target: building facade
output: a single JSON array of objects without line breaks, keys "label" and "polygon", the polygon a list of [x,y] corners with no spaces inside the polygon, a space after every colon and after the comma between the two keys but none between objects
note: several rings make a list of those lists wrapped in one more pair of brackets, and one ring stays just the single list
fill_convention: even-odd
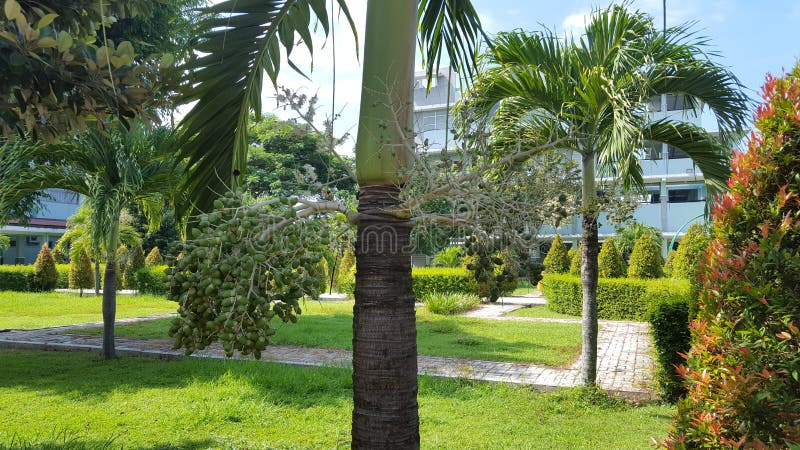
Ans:
[{"label": "building facade", "polygon": [[80,205],[80,196],[70,191],[59,189],[51,189],[46,191],[49,198],[42,200],[42,208],[24,225],[14,221],[4,227],[0,228],[0,234],[8,236],[10,240],[10,247],[0,254],[0,264],[33,264],[43,244],[47,243],[52,249],[61,236],[65,233],[67,218],[75,213]]},{"label": "building facade", "polygon": [[[703,176],[687,155],[676,148],[658,143],[648,143],[643,151],[642,167],[647,193],[641,196],[640,204],[634,213],[633,220],[659,229],[664,239],[663,254],[667,253],[669,244],[674,240],[679,242],[689,224],[703,221],[706,202],[706,189]],[[426,148],[430,154],[440,153],[446,142],[449,149],[456,145],[448,131],[452,128],[446,122],[449,92],[449,105],[454,104],[460,97],[456,76],[448,83],[447,71],[443,71],[434,79],[430,93],[426,92],[425,74],[421,71],[415,75],[414,104],[414,122],[417,144]],[[694,109],[686,108],[684,96],[670,94],[655,98],[647,106],[652,119],[677,118],[701,126],[701,119]],[[581,216],[576,216],[557,227],[543,226],[539,235],[545,240],[550,240],[557,232],[568,244],[577,245],[581,235]],[[599,236],[601,241],[615,234],[615,227],[606,220],[602,213],[599,219]],[[540,258],[544,255],[534,253],[533,258]]]}]

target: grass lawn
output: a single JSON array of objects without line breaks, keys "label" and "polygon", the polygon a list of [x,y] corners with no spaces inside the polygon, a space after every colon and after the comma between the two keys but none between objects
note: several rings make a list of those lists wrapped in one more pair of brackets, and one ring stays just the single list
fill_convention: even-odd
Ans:
[{"label": "grass lawn", "polygon": [[522,308],[505,314],[505,316],[519,317],[542,318],[574,319],[581,319],[581,317],[559,313],[551,310],[546,306],[530,306],[532,307]]},{"label": "grass lawn", "polygon": [[[102,296],[89,296],[79,297],[78,294],[48,292],[50,293],[34,293],[2,291],[0,295],[0,328],[23,329],[30,329],[102,321]],[[117,318],[126,318],[172,312],[177,311],[177,303],[166,300],[164,296],[139,295],[117,295]]]},{"label": "grass lawn", "polygon": [[[441,356],[562,366],[570,365],[580,353],[580,324],[568,324],[498,321],[451,316],[439,316],[428,312],[423,308],[417,308],[418,351],[419,355]],[[297,324],[277,322],[278,331],[271,341],[277,344],[290,344],[315,347],[352,349],[352,302],[317,302],[307,301]],[[116,327],[116,336],[158,339],[166,339],[170,318]],[[101,334],[101,329],[85,330],[74,330],[83,334]]]},{"label": "grass lawn", "polygon": [[535,293],[537,290],[536,286],[531,284],[529,280],[521,280],[518,284],[516,289],[512,293],[511,295],[522,295]]},{"label": "grass lawn", "polygon": [[[245,361],[227,361],[190,358],[175,362],[142,357],[126,357],[105,363],[89,352],[64,352],[0,351],[0,366],[4,367],[0,383],[0,449],[19,448],[96,449],[100,448],[179,449],[234,448],[285,448],[308,449],[349,448],[349,433],[352,408],[352,383],[350,370],[331,368],[305,368]],[[664,438],[675,408],[658,405],[635,407],[610,399],[595,391],[574,389],[539,394],[523,387],[422,377],[419,394],[422,448],[463,449],[545,448],[550,449],[650,449],[650,437]]]}]

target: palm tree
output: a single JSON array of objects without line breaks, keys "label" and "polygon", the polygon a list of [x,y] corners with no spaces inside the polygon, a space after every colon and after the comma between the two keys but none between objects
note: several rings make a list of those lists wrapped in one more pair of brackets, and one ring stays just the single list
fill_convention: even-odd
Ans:
[{"label": "palm tree", "polygon": [[0,156],[0,211],[12,211],[19,202],[50,188],[66,189],[84,195],[91,209],[91,239],[94,255],[105,249],[106,263],[102,305],[104,326],[103,341],[103,356],[108,359],[115,357],[114,336],[114,324],[116,309],[116,250],[120,241],[120,217],[124,208],[133,203],[140,203],[148,218],[152,230],[159,229],[162,207],[177,180],[172,162],[166,159],[171,150],[169,134],[164,129],[147,135],[140,126],[128,130],[111,126],[106,131],[96,130],[87,132],[70,141],[50,145],[35,141],[4,142]]},{"label": "palm tree", "polygon": [[[368,0],[361,107],[356,152],[360,218],[356,248],[357,267],[353,329],[353,355],[354,405],[352,431],[353,448],[419,448],[415,312],[411,280],[409,234],[412,223],[390,210],[399,203],[397,194],[405,182],[404,174],[411,160],[411,112],[415,41],[418,26],[429,77],[437,71],[442,50],[446,50],[455,69],[471,73],[478,39],[481,33],[480,23],[470,1],[464,0]],[[215,197],[237,183],[245,168],[247,145],[247,122],[251,111],[260,114],[260,93],[264,72],[275,84],[282,48],[288,54],[293,49],[295,32],[310,49],[309,18],[314,14],[326,32],[329,25],[324,1],[302,0],[240,1],[230,0],[211,7],[210,32],[204,35],[196,49],[205,53],[187,67],[193,77],[184,101],[198,101],[181,124],[185,136],[181,155],[188,160],[190,174],[184,187],[193,201],[192,206],[208,211]],[[345,0],[337,0],[348,18]],[[185,215],[189,206],[178,210]]]},{"label": "palm tree", "polygon": [[[487,65],[477,78],[464,104],[485,117],[493,113],[491,121],[497,141],[523,136],[533,139],[558,139],[562,148],[580,154],[582,161],[582,262],[583,320],[582,381],[588,385],[596,381],[597,342],[598,211],[596,174],[617,178],[626,189],[643,187],[642,169],[639,160],[645,140],[669,144],[684,151],[702,171],[710,188],[722,189],[728,172],[729,145],[739,136],[746,123],[748,103],[735,76],[711,60],[704,50],[705,40],[696,36],[685,26],[658,31],[654,26],[652,18],[640,12],[631,12],[621,5],[594,12],[581,38],[560,37],[549,31],[538,33],[514,32],[499,34],[486,56]],[[716,117],[719,128],[718,138],[678,117],[650,120],[647,105],[652,99],[666,93],[681,94],[689,107],[707,106]]]}]

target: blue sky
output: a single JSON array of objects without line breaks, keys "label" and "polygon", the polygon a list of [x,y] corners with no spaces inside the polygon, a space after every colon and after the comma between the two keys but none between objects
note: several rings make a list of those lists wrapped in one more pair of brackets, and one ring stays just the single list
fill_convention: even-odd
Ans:
[{"label": "blue sky", "polygon": [[[710,39],[710,49],[720,54],[717,61],[731,69],[747,88],[751,98],[760,99],[759,90],[767,72],[779,75],[784,69],[791,70],[800,54],[800,42],[797,38],[797,25],[800,21],[800,0],[667,0],[667,27],[695,21],[694,29]],[[332,106],[343,113],[335,128],[339,134],[349,130],[354,136],[359,106],[361,67],[355,56],[355,41],[343,23],[336,27],[336,99],[332,101],[331,86],[333,61],[330,40],[323,46],[320,38],[314,58],[314,70],[310,74],[311,82],[285,68],[279,79],[279,83],[307,93],[319,95],[321,114],[329,113]],[[582,0],[472,0],[488,34],[515,29],[540,30],[545,27],[560,32],[582,30],[586,16],[594,9],[609,4]],[[658,26],[662,23],[662,0],[633,0],[630,6],[655,16]],[[362,38],[366,0],[349,0],[349,4]],[[293,59],[303,69],[310,67],[310,58],[300,50]],[[264,111],[269,113],[276,103],[265,98]],[[351,153],[354,142],[340,148],[345,153]],[[264,97],[271,97],[273,92],[270,86],[265,86]],[[292,117],[290,113],[282,111],[271,111],[285,118]],[[715,128],[709,123],[703,123],[710,128]]]}]

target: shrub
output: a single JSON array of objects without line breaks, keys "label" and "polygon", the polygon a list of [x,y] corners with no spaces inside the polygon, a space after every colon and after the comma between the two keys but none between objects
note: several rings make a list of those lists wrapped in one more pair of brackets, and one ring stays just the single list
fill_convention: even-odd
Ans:
[{"label": "shrub", "polygon": [[123,287],[126,289],[137,289],[136,278],[136,272],[145,266],[145,259],[143,250],[140,245],[136,245],[128,251],[128,255],[124,271],[122,272],[123,278]]},{"label": "shrub", "polygon": [[452,246],[444,249],[435,255],[432,262],[435,267],[449,267],[451,268],[460,267],[462,263],[463,249],[460,247]]},{"label": "shrub", "polygon": [[91,260],[87,252],[83,251],[72,251],[70,257],[69,288],[74,289],[79,289],[82,296],[83,289],[94,288],[95,276]]},{"label": "shrub", "polygon": [[334,285],[337,291],[341,293],[347,293],[351,294],[354,292],[355,274],[355,257],[351,248],[346,250],[338,260],[334,270]]},{"label": "shrub", "polygon": [[151,267],[164,265],[164,261],[162,256],[158,247],[153,247],[146,257],[144,262],[146,267]]},{"label": "shrub", "polygon": [[519,265],[513,257],[510,250],[494,251],[494,242],[471,236],[466,239],[465,250],[467,255],[464,259],[466,269],[470,272],[476,284],[478,297],[489,299],[490,303],[497,301],[500,297],[516,290]]},{"label": "shrub", "polygon": [[167,291],[167,280],[165,272],[167,266],[163,265],[157,266],[147,266],[141,269],[136,272],[136,285],[137,283],[139,293],[158,295],[166,295]]},{"label": "shrub", "polygon": [[127,264],[129,251],[127,246],[121,244],[117,249],[115,253],[117,268],[116,289],[118,290],[123,289],[124,284],[123,279]]},{"label": "shrub", "polygon": [[569,274],[574,275],[580,275],[581,273],[582,256],[580,247],[576,248],[569,249],[568,255],[570,259],[570,263]]},{"label": "shrub", "polygon": [[475,281],[467,270],[460,268],[412,268],[412,284],[415,298],[420,299],[437,292],[444,293],[476,294],[477,287]]},{"label": "shrub", "polygon": [[674,448],[798,448],[800,444],[800,303],[800,225],[800,164],[800,70],[800,65],[782,79],[768,77],[762,93],[766,103],[757,109],[756,127],[758,131],[752,135],[747,152],[735,154],[728,193],[718,197],[712,210],[713,236],[701,265],[703,280],[697,317],[692,323],[692,345],[684,370],[687,387],[687,397],[679,402],[676,422],[664,445]]},{"label": "shrub", "polygon": [[56,268],[58,275],[56,286],[57,289],[69,289],[69,280],[70,264],[56,264]]},{"label": "shrub", "polygon": [[557,233],[543,262],[546,274],[568,273],[570,266],[570,262],[567,249],[560,236]]},{"label": "shrub", "polygon": [[[618,278],[604,278],[598,280],[597,302],[598,306],[598,317],[607,320],[635,320],[640,321],[647,320],[651,306],[666,297],[688,302],[689,296],[689,287],[688,282],[681,280],[653,280]],[[548,303],[548,308],[556,312],[579,316],[582,312],[581,277],[563,274],[545,275],[542,281],[542,292]]]},{"label": "shrub", "polygon": [[25,292],[33,290],[33,266],[11,265],[0,265],[0,291],[4,290]]},{"label": "shrub", "polygon": [[690,350],[689,309],[686,299],[676,299],[666,296],[653,302],[649,316],[650,328],[656,353],[657,366],[656,379],[660,387],[664,399],[671,402],[675,402],[685,394],[682,377],[676,368],[684,363],[684,355]]},{"label": "shrub", "polygon": [[636,242],[634,246],[630,257],[628,271],[627,270],[628,277],[635,278],[658,278],[663,276],[663,259],[661,255],[661,247],[653,236],[649,233],[643,233]]},{"label": "shrub", "polygon": [[617,248],[614,239],[609,238],[603,243],[598,256],[598,263],[599,277],[608,278],[615,278],[626,277],[627,269],[625,262]]},{"label": "shrub", "polygon": [[55,260],[51,251],[47,243],[44,243],[40,251],[34,264],[33,277],[33,285],[35,290],[50,291],[55,289],[58,279],[58,273],[56,267]]},{"label": "shrub", "polygon": [[527,260],[520,263],[520,275],[528,278],[530,284],[534,286],[541,280],[544,269],[543,264]]},{"label": "shrub", "polygon": [[435,314],[448,314],[446,315],[458,314],[472,309],[480,304],[480,298],[474,294],[443,292],[430,292],[420,299],[429,311]]},{"label": "shrub", "polygon": [[673,252],[674,256],[671,263],[670,272],[670,277],[692,280],[696,279],[702,256],[704,255],[710,239],[708,232],[701,226],[697,224],[693,224],[688,229],[677,250]]}]

